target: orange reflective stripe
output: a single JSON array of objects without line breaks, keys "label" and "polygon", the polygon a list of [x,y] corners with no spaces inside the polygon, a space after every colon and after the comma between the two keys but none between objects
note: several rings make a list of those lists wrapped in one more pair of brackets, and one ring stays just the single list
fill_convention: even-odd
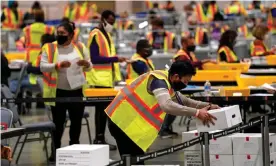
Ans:
[{"label": "orange reflective stripe", "polygon": [[52,87],[56,87],[56,78],[52,78],[51,75],[52,74],[47,73],[43,73],[43,80],[48,86]]},{"label": "orange reflective stripe", "polygon": [[40,66],[41,58],[41,54],[40,54],[37,59],[36,63],[36,67],[39,67]]},{"label": "orange reflective stripe", "polygon": [[108,52],[111,50],[108,50],[107,46],[105,44],[104,36],[100,33],[98,33],[99,41],[100,42],[99,45],[100,49],[100,53],[102,53],[101,57],[102,56],[109,57],[108,55],[110,54]]},{"label": "orange reflective stripe", "polygon": [[200,22],[203,22],[203,18],[201,17],[203,17],[201,13],[201,8],[200,4],[197,4],[196,9],[198,18]]},{"label": "orange reflective stripe", "polygon": [[35,50],[40,50],[41,48],[39,44],[30,44],[26,46],[27,48]]},{"label": "orange reflective stripe", "polygon": [[8,24],[12,25],[13,24],[12,21],[11,14],[11,10],[9,9],[7,9],[7,11],[8,17],[7,15],[8,19]]},{"label": "orange reflective stripe", "polygon": [[48,56],[48,61],[49,63],[53,63],[54,55],[56,48],[56,44],[50,43],[48,45],[48,49],[47,47],[49,55]]},{"label": "orange reflective stripe", "polygon": [[31,26],[27,26],[29,27],[26,27],[26,46],[27,46],[31,44]]},{"label": "orange reflective stripe", "polygon": [[93,68],[96,69],[110,69],[108,70],[112,69],[112,65],[110,64],[93,64]]},{"label": "orange reflective stripe", "polygon": [[171,49],[172,48],[173,38],[173,34],[170,32],[168,32],[167,35],[167,42],[168,46],[167,44],[168,49]]}]

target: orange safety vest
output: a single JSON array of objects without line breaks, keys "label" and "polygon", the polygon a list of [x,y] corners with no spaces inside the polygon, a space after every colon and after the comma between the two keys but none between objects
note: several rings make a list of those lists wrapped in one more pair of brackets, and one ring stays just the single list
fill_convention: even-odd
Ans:
[{"label": "orange safety vest", "polygon": [[116,28],[120,30],[129,30],[129,28],[132,24],[133,27],[133,21],[129,20],[128,19],[125,23],[121,20],[118,21],[118,26]]},{"label": "orange safety vest", "polygon": [[250,55],[253,56],[260,56],[264,54],[264,53],[269,51],[264,44],[263,42],[263,45],[255,45],[254,42],[254,40],[250,45]]},{"label": "orange safety vest", "polygon": [[[173,41],[175,37],[175,34],[171,32],[165,31],[166,34],[164,40],[164,47],[163,45],[164,52],[168,52],[167,51],[173,48]],[[153,33],[151,32],[150,31],[147,35],[147,39],[152,46],[153,43]]]},{"label": "orange safety vest", "polygon": [[189,31],[185,31],[181,33],[181,37],[186,37],[190,36],[190,32]]},{"label": "orange safety vest", "polygon": [[152,9],[153,7],[153,5],[151,1],[150,0],[146,0],[145,2],[147,10],[148,9]]},{"label": "orange safety vest", "polygon": [[22,24],[23,18],[23,14],[20,9],[17,9],[18,13],[18,20],[16,20],[15,14],[13,12],[10,8],[7,8],[3,9],[3,12],[5,16],[5,20],[2,23],[2,28],[5,29],[15,29],[20,28],[18,27]]},{"label": "orange safety vest", "polygon": [[214,16],[218,11],[218,5],[216,4],[210,4],[208,8],[208,11],[212,18],[213,21]]},{"label": "orange safety vest", "polygon": [[194,53],[191,52],[189,57],[188,53],[187,55],[187,52],[182,49],[178,51],[173,57],[174,60],[179,57],[182,56],[184,56],[188,59],[193,62],[197,62],[198,61]]},{"label": "orange safety vest", "polygon": [[244,26],[240,26],[238,29],[238,32],[241,32],[245,38],[246,37],[248,36],[248,27],[246,25],[242,25]]},{"label": "orange safety vest", "polygon": [[206,31],[206,29],[204,28],[198,27],[196,28],[195,37],[195,44],[197,45],[201,45],[203,41],[204,34]]},{"label": "orange safety vest", "polygon": [[223,47],[219,48],[218,52],[218,56],[217,61],[220,62],[221,62],[220,57],[219,53],[220,54],[222,52],[224,52],[226,56],[227,60],[227,62],[231,63],[232,62],[236,62],[238,59],[234,52],[228,47],[226,46],[221,46]]},{"label": "orange safety vest", "polygon": [[210,19],[211,16],[209,16],[209,8],[207,14],[204,13],[202,6],[199,2],[196,6],[196,10],[197,20],[201,23],[207,23],[211,21],[211,17]]},{"label": "orange safety vest", "polygon": [[[147,71],[153,71],[155,68],[151,59],[146,58],[146,59],[141,56],[137,53],[135,53],[131,58],[131,60],[137,61],[141,61],[145,63],[148,69]],[[131,64],[128,64],[127,67],[128,79],[134,79],[138,77],[139,76],[138,73],[136,73],[134,69],[133,69]]]},{"label": "orange safety vest", "polygon": [[64,17],[66,17],[71,21],[76,21],[74,20],[78,19],[79,15],[79,10],[80,10],[78,5],[76,3],[73,8],[72,10],[69,5],[66,6],[64,10]]},{"label": "orange safety vest", "polygon": [[87,21],[89,18],[89,11],[88,2],[84,2],[80,8],[79,11],[79,19],[84,20],[82,21]]}]

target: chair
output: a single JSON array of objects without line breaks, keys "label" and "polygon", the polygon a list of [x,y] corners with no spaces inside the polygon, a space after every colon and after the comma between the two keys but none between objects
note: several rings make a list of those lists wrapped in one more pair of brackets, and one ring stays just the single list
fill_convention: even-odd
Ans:
[{"label": "chair", "polygon": [[[55,126],[53,122],[52,121],[42,122],[30,124],[23,124],[18,114],[17,105],[13,103],[6,103],[6,107],[12,111],[13,113],[13,121],[12,123],[13,127],[17,127],[24,128],[25,130],[25,134],[23,140],[24,141],[21,141],[21,137],[18,138],[16,142],[12,156],[14,156],[14,154],[19,144],[22,144],[21,149],[20,147],[19,153],[16,160],[16,164],[18,164],[18,162],[25,144],[25,143],[30,142],[40,141],[44,141],[45,152],[47,160],[48,163],[48,159],[47,140],[48,140],[44,133],[45,132],[47,132],[52,135],[52,131],[55,130]],[[8,87],[4,85],[1,85],[1,94],[2,98],[13,98],[13,96]],[[36,138],[29,138],[27,137],[31,134],[40,134],[40,137]]]}]

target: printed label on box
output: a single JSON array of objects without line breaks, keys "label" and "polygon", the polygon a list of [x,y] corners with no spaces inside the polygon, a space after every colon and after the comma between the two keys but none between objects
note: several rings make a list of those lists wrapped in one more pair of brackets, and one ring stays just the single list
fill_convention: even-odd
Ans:
[{"label": "printed label on box", "polygon": [[198,152],[184,152],[184,166],[202,166],[201,154],[198,150]]}]

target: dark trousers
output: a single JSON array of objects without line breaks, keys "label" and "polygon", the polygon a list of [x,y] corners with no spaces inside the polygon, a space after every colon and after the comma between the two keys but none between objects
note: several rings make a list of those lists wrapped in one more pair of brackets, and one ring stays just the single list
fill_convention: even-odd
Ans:
[{"label": "dark trousers", "polygon": [[160,132],[165,131],[171,129],[172,124],[176,118],[176,116],[167,114],[165,117],[164,121],[161,128]]},{"label": "dark trousers", "polygon": [[[55,149],[60,148],[61,146],[61,139],[64,131],[66,116],[66,112],[68,111],[71,124],[69,133],[70,139],[69,145],[75,144],[79,144],[79,139],[81,131],[82,120],[84,112],[84,104],[82,103],[58,103],[57,101],[56,105],[51,107],[53,121],[56,127],[56,129],[53,133],[53,141]],[[76,90],[69,90],[71,91],[57,89],[56,96],[57,97],[81,97],[83,96],[82,89]]]},{"label": "dark trousers", "polygon": [[[108,103],[106,104],[103,103],[96,105],[95,118],[95,139],[97,140],[104,141],[105,137],[105,133],[107,121],[108,118],[104,110],[108,107]],[[97,86],[94,88],[108,88],[106,87],[101,87]]]},{"label": "dark trousers", "polygon": [[[144,155],[145,153],[142,149],[133,142],[121,129],[108,118],[108,125],[111,135],[113,136],[116,141],[119,153],[120,153],[120,157],[121,156],[125,154],[128,154],[132,156],[132,157],[140,155]],[[144,165],[144,162],[140,162],[136,164],[139,164]],[[133,162],[132,164],[134,164]]]}]

